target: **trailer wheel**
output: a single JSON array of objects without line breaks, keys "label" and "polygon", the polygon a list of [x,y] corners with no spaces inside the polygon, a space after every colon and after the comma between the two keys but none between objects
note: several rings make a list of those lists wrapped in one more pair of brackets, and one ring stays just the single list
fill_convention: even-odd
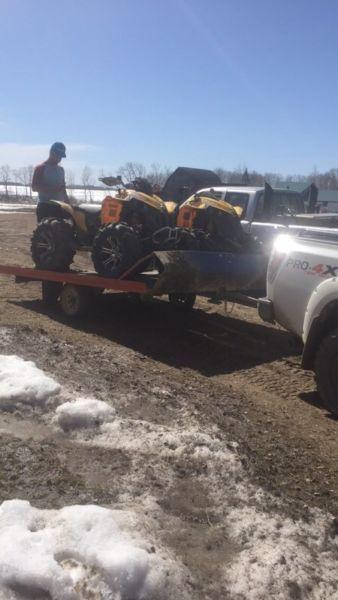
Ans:
[{"label": "trailer wheel", "polygon": [[61,309],[65,316],[73,318],[79,317],[84,315],[87,311],[89,307],[90,301],[90,291],[83,286],[78,286],[70,284],[65,284],[62,289],[60,296],[60,303]]},{"label": "trailer wheel", "polygon": [[168,295],[170,304],[181,310],[185,310],[187,311],[191,310],[194,306],[196,299],[196,295],[191,293],[189,294],[184,294],[172,293]]},{"label": "trailer wheel", "polygon": [[324,405],[330,412],[336,416],[338,416],[338,329],[336,329],[325,337],[318,350],[315,362],[315,373],[318,390]]},{"label": "trailer wheel", "polygon": [[62,283],[50,281],[42,281],[42,299],[44,303],[48,306],[53,306],[57,303],[60,293],[62,289]]}]

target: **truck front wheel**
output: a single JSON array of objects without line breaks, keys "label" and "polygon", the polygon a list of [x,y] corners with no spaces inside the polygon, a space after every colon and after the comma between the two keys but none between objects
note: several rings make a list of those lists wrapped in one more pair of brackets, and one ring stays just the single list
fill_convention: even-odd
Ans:
[{"label": "truck front wheel", "polygon": [[315,367],[315,372],[318,390],[324,405],[330,412],[336,416],[338,416],[338,329],[335,329],[323,339],[316,356]]}]

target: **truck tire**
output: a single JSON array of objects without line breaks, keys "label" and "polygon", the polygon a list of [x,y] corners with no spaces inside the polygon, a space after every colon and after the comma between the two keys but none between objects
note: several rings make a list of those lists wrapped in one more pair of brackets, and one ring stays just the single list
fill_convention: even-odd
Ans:
[{"label": "truck tire", "polygon": [[31,250],[33,261],[38,269],[56,271],[67,271],[72,262],[76,249],[76,247],[72,225],[63,219],[49,217],[42,220],[38,225],[33,234],[31,242]]},{"label": "truck tire", "polygon": [[98,274],[108,277],[118,278],[142,257],[141,246],[140,240],[132,228],[122,224],[111,224],[100,229],[93,242],[92,255],[93,264]]},{"label": "truck tire", "polygon": [[335,329],[323,339],[318,351],[315,362],[315,373],[318,391],[325,407],[334,415],[338,417],[338,329]]}]

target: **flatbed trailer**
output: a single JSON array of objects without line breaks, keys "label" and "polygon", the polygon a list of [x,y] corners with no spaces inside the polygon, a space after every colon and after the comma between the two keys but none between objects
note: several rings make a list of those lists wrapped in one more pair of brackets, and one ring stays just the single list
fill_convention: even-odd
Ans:
[{"label": "flatbed trailer", "polygon": [[[88,307],[90,299],[101,290],[141,295],[156,296],[168,295],[170,303],[186,308],[191,308],[194,304],[197,295],[227,300],[228,294],[246,289],[261,277],[266,268],[261,256],[252,254],[247,255],[231,253],[188,251],[159,251],[140,260],[119,278],[111,278],[103,277],[91,272],[70,270],[66,272],[58,272],[14,265],[0,265],[0,274],[14,276],[16,283],[42,282],[42,298],[45,303],[51,305],[56,304],[59,299],[62,311],[68,316],[76,316],[84,313]],[[153,270],[149,270],[150,263]]]},{"label": "flatbed trailer", "polygon": [[136,280],[105,278],[90,272],[73,270],[66,272],[59,272],[43,270],[39,270],[32,267],[22,267],[15,265],[0,265],[0,275],[5,275],[14,276],[16,283],[40,282],[42,289],[42,299],[44,303],[51,306],[56,304],[59,299],[61,310],[66,316],[73,317],[79,316],[85,313],[91,298],[101,291],[107,290],[115,292],[120,292],[129,294],[150,295],[152,291],[151,283],[153,279],[149,276],[148,281],[144,276],[143,280]]}]

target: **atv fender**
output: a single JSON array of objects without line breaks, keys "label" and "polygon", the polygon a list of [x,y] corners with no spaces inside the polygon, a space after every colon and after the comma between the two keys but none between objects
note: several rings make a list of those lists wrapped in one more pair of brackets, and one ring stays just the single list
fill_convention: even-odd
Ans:
[{"label": "atv fender", "polygon": [[40,221],[45,218],[53,217],[59,219],[64,219],[68,221],[74,226],[73,210],[71,206],[66,203],[54,201],[47,201],[45,202],[39,202],[37,206],[37,212],[38,220]]}]

